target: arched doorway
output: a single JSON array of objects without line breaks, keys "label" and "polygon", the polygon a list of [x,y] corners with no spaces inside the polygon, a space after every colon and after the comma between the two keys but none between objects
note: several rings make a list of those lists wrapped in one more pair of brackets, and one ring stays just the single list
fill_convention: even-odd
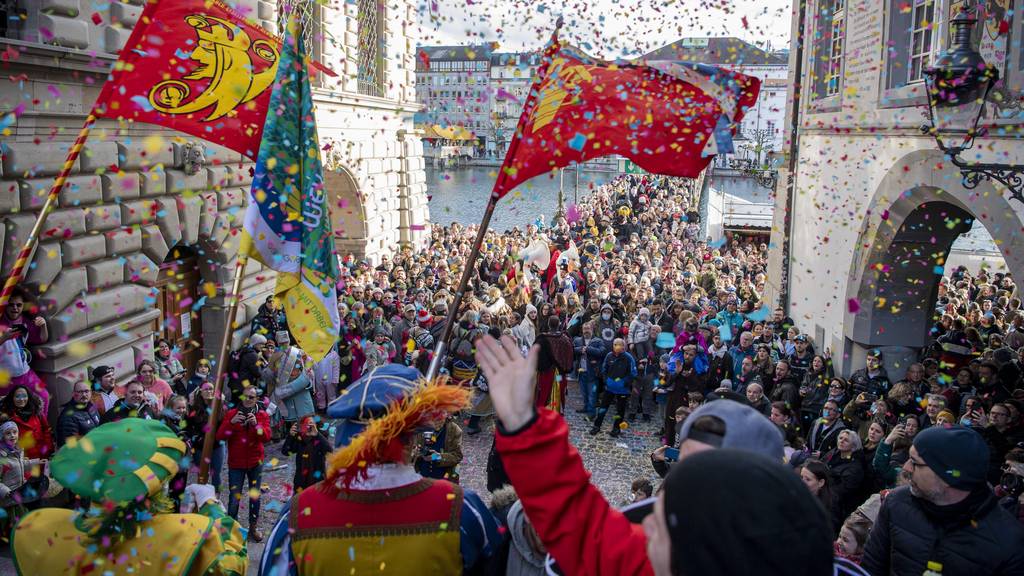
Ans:
[{"label": "arched doorway", "polygon": [[156,293],[156,306],[160,311],[156,335],[170,341],[185,369],[191,373],[202,356],[203,338],[201,314],[200,289],[202,277],[200,270],[201,256],[191,247],[178,245],[172,248],[159,268],[158,278],[154,286]]},{"label": "arched doorway", "polygon": [[362,258],[366,254],[367,231],[366,214],[362,198],[356,180],[346,169],[339,167],[324,172],[324,183],[330,201],[331,217],[336,250],[341,257],[352,253],[356,258]]},{"label": "arched doorway", "polygon": [[906,155],[893,166],[881,182],[871,202],[870,216],[862,223],[847,283],[846,299],[849,304],[844,320],[845,356],[854,366],[861,365],[866,349],[885,346],[917,348],[930,344],[929,331],[934,319],[938,288],[950,250],[956,239],[976,226],[984,226],[994,238],[1010,272],[1020,281],[1024,278],[1024,236],[1022,232],[1022,206],[1011,202],[988,182],[983,182],[974,190],[963,188],[959,171],[934,150],[919,150]]}]

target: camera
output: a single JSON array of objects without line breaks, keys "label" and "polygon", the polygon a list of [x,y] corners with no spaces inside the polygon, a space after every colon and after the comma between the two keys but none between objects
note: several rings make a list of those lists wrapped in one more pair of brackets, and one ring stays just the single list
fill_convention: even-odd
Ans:
[{"label": "camera", "polygon": [[1007,496],[1014,498],[1018,498],[1024,491],[1024,477],[1008,472],[1001,475],[1000,486]]}]

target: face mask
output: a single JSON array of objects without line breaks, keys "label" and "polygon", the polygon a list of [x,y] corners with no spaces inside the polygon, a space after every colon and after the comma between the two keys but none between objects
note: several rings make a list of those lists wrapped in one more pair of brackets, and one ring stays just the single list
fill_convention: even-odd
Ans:
[{"label": "face mask", "polygon": [[611,313],[610,313],[604,312],[606,313],[602,313],[602,319],[606,320],[610,320],[611,318]]}]

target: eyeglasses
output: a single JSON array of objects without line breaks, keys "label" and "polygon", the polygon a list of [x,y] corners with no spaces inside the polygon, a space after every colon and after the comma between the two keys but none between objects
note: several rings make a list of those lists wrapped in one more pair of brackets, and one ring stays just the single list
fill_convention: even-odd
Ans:
[{"label": "eyeglasses", "polygon": [[912,470],[916,470],[917,468],[926,466],[926,464],[922,462],[919,463],[912,458],[910,458],[906,461],[911,465],[912,469]]}]

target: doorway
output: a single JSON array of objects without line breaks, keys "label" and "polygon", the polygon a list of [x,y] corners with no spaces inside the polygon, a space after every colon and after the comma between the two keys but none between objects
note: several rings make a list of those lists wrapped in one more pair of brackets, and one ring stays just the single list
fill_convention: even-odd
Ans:
[{"label": "doorway", "polygon": [[161,313],[158,326],[157,335],[168,340],[185,369],[191,374],[202,355],[202,338],[203,334],[200,310],[198,305],[201,276],[198,265],[199,260],[195,251],[187,246],[173,247],[161,266],[155,287],[158,291],[156,304]]}]

